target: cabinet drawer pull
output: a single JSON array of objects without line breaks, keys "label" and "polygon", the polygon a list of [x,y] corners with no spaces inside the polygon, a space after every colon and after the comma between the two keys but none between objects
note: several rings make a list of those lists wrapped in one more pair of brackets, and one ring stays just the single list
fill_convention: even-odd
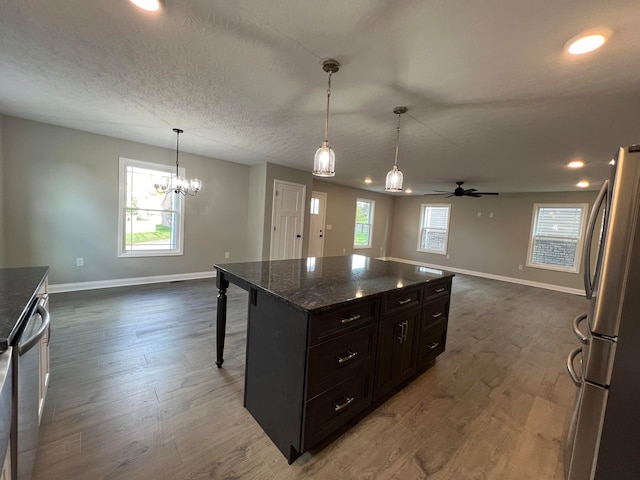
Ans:
[{"label": "cabinet drawer pull", "polygon": [[358,352],[347,351],[347,354],[343,356],[344,355],[337,355],[338,363],[342,364],[349,361],[358,356]]},{"label": "cabinet drawer pull", "polygon": [[397,303],[400,305],[404,305],[412,301],[411,297],[406,299],[401,300],[397,300]]},{"label": "cabinet drawer pull", "polygon": [[438,347],[439,345],[439,343],[430,343],[427,345],[430,350],[432,350]]},{"label": "cabinet drawer pull", "polygon": [[441,293],[445,291],[447,289],[444,287],[439,287],[441,288],[436,288],[434,291],[434,293]]},{"label": "cabinet drawer pull", "polygon": [[341,321],[342,324],[346,324],[357,320],[361,318],[361,315],[359,314],[352,314],[351,316],[342,318]]},{"label": "cabinet drawer pull", "polygon": [[437,312],[439,313],[432,314],[432,318],[438,318],[442,316],[443,314],[443,312]]},{"label": "cabinet drawer pull", "polygon": [[334,406],[334,410],[336,413],[341,411],[346,408],[353,403],[354,399],[354,397],[349,397],[345,395],[345,401],[341,404],[335,403]]}]

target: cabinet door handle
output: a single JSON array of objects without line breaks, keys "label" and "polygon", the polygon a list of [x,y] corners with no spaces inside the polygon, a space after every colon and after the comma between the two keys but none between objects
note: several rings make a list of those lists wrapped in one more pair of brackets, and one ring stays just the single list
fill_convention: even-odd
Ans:
[{"label": "cabinet door handle", "polygon": [[405,323],[404,321],[400,323],[397,325],[401,327],[401,332],[399,337],[395,337],[399,340],[399,343],[403,343],[404,342],[405,334],[404,336],[405,330]]},{"label": "cabinet door handle", "polygon": [[408,321],[404,321],[405,327],[404,334],[404,338],[403,342],[406,342],[407,340],[408,335],[409,321],[407,320]]},{"label": "cabinet door handle", "polygon": [[401,300],[397,300],[397,303],[400,305],[404,305],[412,301],[411,297],[406,299]]},{"label": "cabinet door handle", "polygon": [[432,314],[432,318],[438,318],[442,316],[443,314],[443,312],[437,312],[439,313]]},{"label": "cabinet door handle", "polygon": [[349,361],[358,356],[358,352],[347,351],[347,355],[337,355],[338,363],[342,364]]},{"label": "cabinet door handle", "polygon": [[447,289],[444,287],[439,287],[441,288],[437,288],[433,291],[436,293],[441,293],[445,291]]},{"label": "cabinet door handle", "polygon": [[354,399],[354,397],[349,397],[345,395],[345,400],[342,404],[334,403],[334,410],[336,413],[341,411],[346,408],[353,403]]},{"label": "cabinet door handle", "polygon": [[439,346],[439,343],[430,343],[427,345],[430,350],[432,350]]},{"label": "cabinet door handle", "polygon": [[359,314],[354,314],[350,316],[342,318],[341,321],[342,324],[346,324],[357,320],[361,318],[361,315]]}]

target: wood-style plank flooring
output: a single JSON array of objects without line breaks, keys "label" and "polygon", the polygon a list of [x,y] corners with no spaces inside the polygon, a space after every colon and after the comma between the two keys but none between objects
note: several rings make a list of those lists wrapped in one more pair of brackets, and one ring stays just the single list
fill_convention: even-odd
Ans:
[{"label": "wood-style plank flooring", "polygon": [[34,479],[44,480],[145,479],[252,479],[261,480],[328,479],[464,480],[469,479],[542,480],[563,478],[563,443],[576,392],[565,370],[566,355],[577,344],[570,327],[572,318],[587,309],[584,297],[457,274],[454,279],[447,348],[428,371],[330,445],[304,454],[290,466],[242,405],[247,294],[236,287],[229,288],[227,341],[223,369],[215,368],[215,287],[213,279],[66,293],[52,295],[51,383],[40,429],[40,443]]}]

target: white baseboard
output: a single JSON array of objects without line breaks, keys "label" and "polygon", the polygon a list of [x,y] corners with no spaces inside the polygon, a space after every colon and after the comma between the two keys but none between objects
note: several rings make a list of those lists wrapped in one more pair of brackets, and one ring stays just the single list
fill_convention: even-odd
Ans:
[{"label": "white baseboard", "polygon": [[109,288],[136,285],[200,279],[205,278],[212,278],[216,276],[216,271],[206,271],[204,272],[198,272],[182,274],[176,274],[118,279],[60,284],[49,284],[49,293],[58,293],[74,291]]},{"label": "white baseboard", "polygon": [[455,273],[465,274],[490,279],[546,289],[583,296],[585,295],[584,290],[544,283],[497,275],[444,266],[435,265],[422,262],[392,257],[380,257],[381,260],[389,260],[399,262],[406,263],[449,271]]}]

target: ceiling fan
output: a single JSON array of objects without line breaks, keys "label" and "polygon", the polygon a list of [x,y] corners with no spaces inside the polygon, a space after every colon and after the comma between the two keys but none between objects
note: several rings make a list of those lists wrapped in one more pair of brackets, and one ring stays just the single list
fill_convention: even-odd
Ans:
[{"label": "ceiling fan", "polygon": [[493,192],[479,192],[475,189],[471,188],[472,189],[465,189],[461,186],[465,183],[462,181],[458,181],[455,183],[459,186],[452,192],[435,190],[434,191],[442,194],[443,193],[450,194],[446,198],[453,196],[459,197],[464,196],[476,197],[480,197],[484,195],[499,195],[499,193]]}]

